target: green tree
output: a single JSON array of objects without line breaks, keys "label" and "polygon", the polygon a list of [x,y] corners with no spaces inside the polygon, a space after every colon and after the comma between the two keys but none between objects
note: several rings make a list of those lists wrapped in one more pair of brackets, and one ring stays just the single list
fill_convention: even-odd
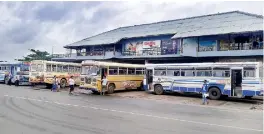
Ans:
[{"label": "green tree", "polygon": [[51,60],[52,57],[53,56],[48,53],[49,52],[32,49],[29,49],[29,51],[32,53],[28,55],[23,57],[22,59],[16,59],[16,60],[21,61],[25,61],[40,60]]}]

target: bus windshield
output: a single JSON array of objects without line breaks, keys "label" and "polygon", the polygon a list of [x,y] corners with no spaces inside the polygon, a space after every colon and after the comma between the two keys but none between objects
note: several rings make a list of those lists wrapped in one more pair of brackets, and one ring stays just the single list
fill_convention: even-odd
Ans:
[{"label": "bus windshield", "polygon": [[31,71],[34,72],[39,71],[43,71],[43,65],[37,64],[32,64],[31,67]]},{"label": "bus windshield", "polygon": [[21,71],[29,71],[29,66],[21,66],[20,72]]},{"label": "bus windshield", "polygon": [[100,73],[99,69],[100,71],[100,68],[96,66],[83,66],[82,69],[82,74],[85,75],[99,75]]}]

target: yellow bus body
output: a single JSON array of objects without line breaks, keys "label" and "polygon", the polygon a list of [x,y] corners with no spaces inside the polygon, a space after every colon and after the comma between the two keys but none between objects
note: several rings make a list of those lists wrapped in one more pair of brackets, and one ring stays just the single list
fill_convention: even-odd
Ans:
[{"label": "yellow bus body", "polygon": [[[107,73],[106,77],[108,81],[108,86],[112,84],[112,85],[116,86],[115,87],[114,91],[130,89],[137,89],[142,88],[143,84],[144,74],[144,70],[141,70],[142,72],[142,74],[136,74],[130,75],[132,74],[118,75],[111,75],[109,74],[109,70],[111,67],[132,68],[130,69],[137,68],[142,68],[144,69],[145,67],[144,65],[134,64],[127,64],[111,62],[88,61],[89,62],[89,64],[86,63],[88,62],[83,60],[82,67],[89,66],[98,66],[100,69],[105,68],[107,69]],[[81,77],[80,88],[81,88],[93,91],[94,92],[101,92],[102,87],[101,82],[101,74],[96,76],[81,75]]]}]

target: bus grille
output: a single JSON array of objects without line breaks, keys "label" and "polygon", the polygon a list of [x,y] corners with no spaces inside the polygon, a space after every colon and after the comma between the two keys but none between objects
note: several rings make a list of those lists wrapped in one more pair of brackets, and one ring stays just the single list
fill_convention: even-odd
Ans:
[{"label": "bus grille", "polygon": [[85,77],[85,83],[87,84],[91,84],[91,78],[89,78]]}]

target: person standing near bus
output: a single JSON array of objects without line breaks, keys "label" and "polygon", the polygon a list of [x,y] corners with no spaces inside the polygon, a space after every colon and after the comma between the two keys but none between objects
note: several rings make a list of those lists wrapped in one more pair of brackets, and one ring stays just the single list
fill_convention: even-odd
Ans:
[{"label": "person standing near bus", "polygon": [[74,88],[75,82],[73,78],[73,76],[71,76],[69,80],[69,86],[70,88],[69,95],[72,95],[72,91],[74,91]]},{"label": "person standing near bus", "polygon": [[107,87],[108,80],[107,80],[106,76],[103,76],[102,82],[102,86],[101,95],[105,95],[105,91]]},{"label": "person standing near bus", "polygon": [[203,103],[201,104],[205,105],[206,104],[204,103],[209,104],[208,100],[207,99],[208,94],[207,91],[208,87],[207,80],[204,80],[204,83],[202,88],[200,92],[202,92],[202,97]]},{"label": "person standing near bus", "polygon": [[54,91],[54,93],[57,89],[58,85],[58,81],[56,77],[56,74],[53,79],[53,82],[51,91]]},{"label": "person standing near bus", "polygon": [[17,77],[20,77],[16,75],[15,78],[15,86],[19,86],[19,78]]},{"label": "person standing near bus", "polygon": [[12,84],[12,77],[13,77],[11,73],[9,73],[8,79],[9,77],[8,81],[8,85],[11,86]]}]

